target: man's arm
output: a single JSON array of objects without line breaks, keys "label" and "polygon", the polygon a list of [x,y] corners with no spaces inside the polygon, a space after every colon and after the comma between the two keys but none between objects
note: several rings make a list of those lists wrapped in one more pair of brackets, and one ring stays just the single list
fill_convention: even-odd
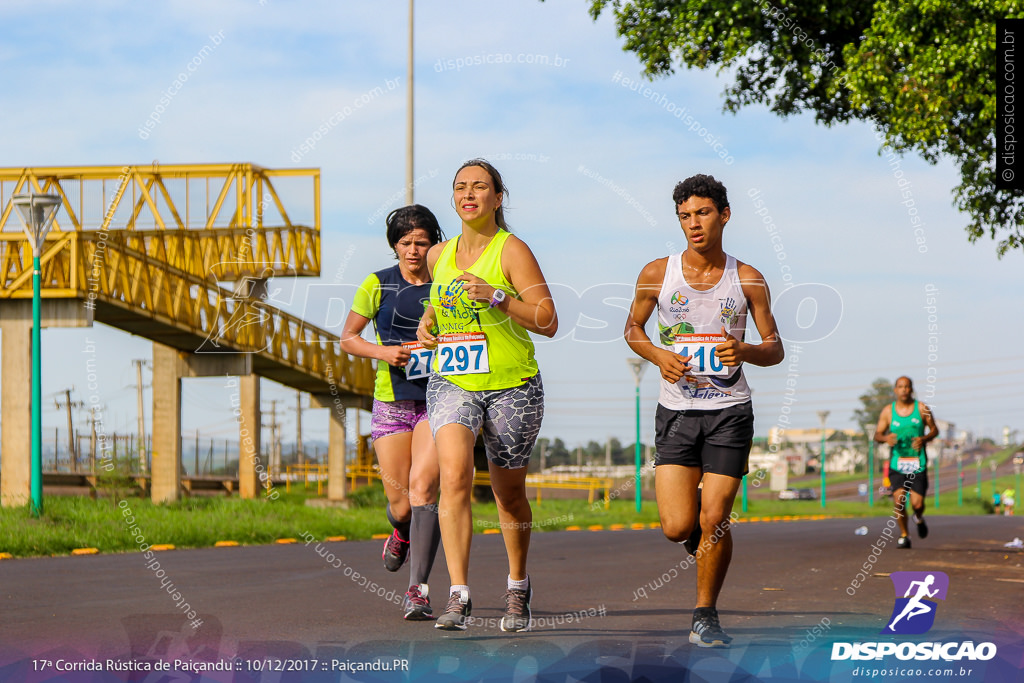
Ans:
[{"label": "man's arm", "polygon": [[646,332],[645,326],[657,307],[657,301],[667,266],[667,257],[648,263],[641,272],[637,281],[634,298],[630,306],[624,329],[624,337],[631,350],[639,356],[658,366],[664,380],[674,383],[678,382],[689,369],[688,362],[690,356],[681,356],[654,344]]},{"label": "man's arm", "polygon": [[896,435],[890,432],[891,416],[891,403],[881,411],[874,436],[874,441],[880,443],[885,443],[891,446],[895,446],[898,441]]}]

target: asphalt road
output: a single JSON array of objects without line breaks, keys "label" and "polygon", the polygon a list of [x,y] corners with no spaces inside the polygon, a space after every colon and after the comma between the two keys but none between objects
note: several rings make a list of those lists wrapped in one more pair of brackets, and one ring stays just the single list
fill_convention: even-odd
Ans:
[{"label": "asphalt road", "polygon": [[[735,553],[719,606],[723,627],[737,639],[730,651],[698,649],[686,642],[695,594],[695,572],[682,548],[666,541],[659,530],[535,533],[531,551],[535,628],[528,633],[506,634],[499,630],[506,565],[500,535],[474,536],[471,568],[475,620],[465,633],[438,632],[430,623],[404,621],[397,603],[406,588],[407,572],[388,574],[380,564],[380,542],[339,542],[156,552],[155,565],[140,553],[0,561],[0,681],[209,680],[213,681],[462,680],[569,680],[681,680],[686,670],[693,681],[740,680],[855,680],[851,670],[861,662],[829,660],[834,641],[876,641],[894,606],[894,587],[887,574],[898,571],[939,571],[949,575],[949,593],[938,605],[933,629],[915,640],[994,642],[998,655],[958,681],[1024,680],[1024,551],[1005,548],[1004,543],[1024,535],[1024,517],[933,517],[927,540],[913,539],[912,550],[900,550],[885,536],[886,518],[738,524],[734,529]],[[442,609],[449,580],[441,556],[431,581],[436,611]],[[124,672],[116,667],[153,667],[158,660],[172,663],[170,672]],[[204,661],[234,668],[192,677]],[[375,661],[399,670],[355,671],[347,668]],[[99,666],[101,671],[59,672],[60,666]],[[868,535],[854,534],[864,524]]]}]

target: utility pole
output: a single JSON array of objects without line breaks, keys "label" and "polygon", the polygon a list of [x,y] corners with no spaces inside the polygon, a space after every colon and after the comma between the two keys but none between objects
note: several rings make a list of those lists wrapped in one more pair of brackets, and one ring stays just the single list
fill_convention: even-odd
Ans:
[{"label": "utility pole", "polygon": [[[57,409],[66,408],[68,431],[68,448],[73,472],[78,472],[78,461],[77,446],[74,432],[72,412],[72,408],[78,408],[85,407],[85,403],[80,401],[71,401],[70,394],[73,388],[64,390],[65,398],[63,405],[58,401],[55,400],[55,405]],[[55,441],[55,459],[56,457],[56,439]]]},{"label": "utility pole", "polygon": [[605,464],[606,472],[605,476],[608,476],[611,471],[612,460],[611,459],[611,436],[608,436],[606,441],[605,458]]},{"label": "utility pole", "polygon": [[[92,409],[89,413],[91,426],[90,449],[90,474],[96,474],[96,455],[97,443],[96,420],[96,411]],[[102,409],[98,405],[96,409]]]},{"label": "utility pole", "polygon": [[296,405],[295,409],[297,422],[296,427],[296,461],[298,465],[303,465],[305,462],[302,435],[302,415],[303,411],[302,400],[302,392],[296,389]]},{"label": "utility pole", "polygon": [[267,426],[270,432],[270,442],[268,452],[269,467],[268,468],[268,478],[274,475],[279,464],[278,441],[279,426],[276,416],[276,409],[277,399],[270,400],[271,406],[271,421]]},{"label": "utility pole", "polygon": [[138,442],[139,460],[139,470],[142,475],[146,474],[147,470],[147,447],[144,406],[143,391],[142,366],[149,363],[143,359],[135,359],[132,361],[136,368],[137,407],[138,415],[138,428],[139,438]]}]

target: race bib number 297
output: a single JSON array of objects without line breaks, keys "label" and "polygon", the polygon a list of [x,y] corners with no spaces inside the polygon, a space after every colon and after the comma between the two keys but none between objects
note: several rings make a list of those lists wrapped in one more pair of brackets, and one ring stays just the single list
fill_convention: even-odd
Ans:
[{"label": "race bib number 297", "polygon": [[437,356],[437,372],[442,375],[480,374],[489,372],[489,362],[486,335],[480,331],[471,333],[458,333],[443,335],[438,339]]},{"label": "race bib number 297", "polygon": [[675,335],[673,348],[676,353],[683,356],[689,356],[690,375],[697,376],[727,376],[729,371],[717,356],[716,346],[723,343],[725,339],[721,335],[688,333]]}]

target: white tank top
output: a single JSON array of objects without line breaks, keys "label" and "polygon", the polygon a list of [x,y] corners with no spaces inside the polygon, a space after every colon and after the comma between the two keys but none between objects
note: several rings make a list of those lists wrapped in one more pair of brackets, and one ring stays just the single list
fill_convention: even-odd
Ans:
[{"label": "white tank top", "polygon": [[668,350],[693,355],[690,365],[694,368],[704,365],[706,369],[723,373],[718,375],[687,376],[673,385],[662,378],[658,403],[671,410],[714,410],[750,401],[750,391],[741,366],[723,367],[712,352],[714,345],[722,342],[721,327],[725,327],[729,334],[743,342],[746,327],[747,305],[738,274],[736,259],[728,254],[722,277],[710,290],[698,291],[688,285],[682,272],[682,253],[669,255],[664,279],[658,298],[659,344]]}]

